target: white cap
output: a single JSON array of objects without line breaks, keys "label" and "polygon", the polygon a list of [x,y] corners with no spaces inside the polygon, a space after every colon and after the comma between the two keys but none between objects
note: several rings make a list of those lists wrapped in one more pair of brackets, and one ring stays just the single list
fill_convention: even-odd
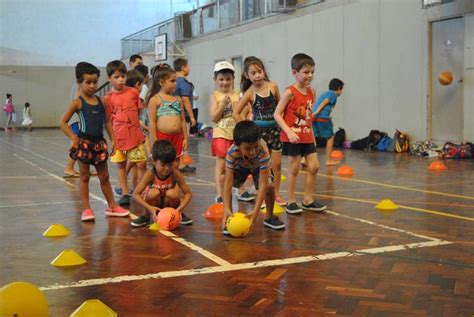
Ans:
[{"label": "white cap", "polygon": [[226,61],[216,62],[214,69],[214,72],[217,72],[226,69],[228,69],[234,72],[235,72],[235,70],[232,64]]}]

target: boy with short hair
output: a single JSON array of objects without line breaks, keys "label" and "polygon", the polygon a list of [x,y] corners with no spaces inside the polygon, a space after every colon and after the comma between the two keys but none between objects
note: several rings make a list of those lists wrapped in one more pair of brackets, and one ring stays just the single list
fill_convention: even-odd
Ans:
[{"label": "boy with short hair", "polygon": [[265,143],[261,138],[260,133],[260,128],[253,121],[245,120],[236,124],[233,133],[234,144],[227,150],[223,198],[224,203],[223,234],[228,234],[225,224],[228,217],[232,215],[232,187],[240,187],[251,174],[258,192],[253,210],[249,215],[252,225],[256,218],[263,202],[265,200],[267,211],[267,217],[264,221],[264,226],[277,230],[285,228],[285,224],[276,216],[272,214],[275,202],[275,191],[270,171],[271,164],[269,151]]},{"label": "boy with short hair", "polygon": [[142,106],[137,89],[125,86],[126,82],[126,65],[118,59],[107,64],[106,69],[112,88],[103,99],[105,105],[110,115],[116,141],[116,152],[111,158],[112,162],[117,163],[118,169],[118,178],[120,186],[122,190],[122,197],[119,201],[119,205],[130,205],[130,199],[127,181],[126,165],[128,160],[133,165],[137,164],[138,170],[138,180],[140,180],[146,170],[146,156],[144,144],[145,138],[141,130],[139,120],[139,116]]},{"label": "boy with short hair", "polygon": [[140,55],[136,54],[130,56],[129,61],[130,70],[136,69],[134,68],[138,65],[144,64],[143,63],[143,59]]},{"label": "boy with short hair", "polygon": [[331,113],[335,106],[338,98],[342,93],[344,84],[339,78],[333,78],[329,84],[329,90],[320,95],[317,99],[312,109],[313,123],[313,130],[315,138],[320,138],[327,139],[326,150],[326,165],[335,165],[341,162],[330,159],[334,144],[334,134],[333,125],[331,117]]},{"label": "boy with short hair", "polygon": [[[286,88],[283,96],[278,104],[274,114],[275,119],[282,129],[281,138],[283,145],[282,155],[289,156],[289,164],[287,181],[288,191],[288,204],[285,209],[287,213],[292,214],[301,213],[303,210],[320,211],[326,210],[326,206],[314,201],[312,195],[315,185],[316,176],[319,168],[319,164],[312,127],[312,123],[311,108],[314,102],[315,93],[311,85],[314,72],[314,61],[310,56],[300,53],[293,56],[291,61],[292,73],[296,80],[292,85]],[[301,157],[306,158],[307,168],[307,173],[304,198],[302,206],[296,203],[295,193],[296,181],[300,166]]]}]

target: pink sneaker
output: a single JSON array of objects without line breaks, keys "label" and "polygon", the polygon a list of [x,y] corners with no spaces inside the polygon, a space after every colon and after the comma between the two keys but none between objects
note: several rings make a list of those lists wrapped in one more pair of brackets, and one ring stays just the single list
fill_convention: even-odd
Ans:
[{"label": "pink sneaker", "polygon": [[279,195],[277,197],[276,195],[275,201],[278,205],[282,206],[286,206],[287,205],[287,201],[285,201],[283,197]]},{"label": "pink sneaker", "polygon": [[125,217],[129,215],[130,213],[130,211],[121,207],[122,206],[118,205],[114,208],[109,208],[111,207],[106,208],[105,213],[107,216],[116,217]]},{"label": "pink sneaker", "polygon": [[81,217],[81,221],[94,221],[95,219],[95,217],[93,211],[91,209],[87,209],[83,211]]}]

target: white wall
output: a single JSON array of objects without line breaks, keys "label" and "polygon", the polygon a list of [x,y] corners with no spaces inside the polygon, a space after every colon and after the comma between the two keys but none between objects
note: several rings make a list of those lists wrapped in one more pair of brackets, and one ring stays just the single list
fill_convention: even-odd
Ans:
[{"label": "white wall", "polygon": [[[191,71],[190,78],[194,83],[201,98],[200,103],[204,109],[201,119],[209,123],[209,95],[214,87],[210,79],[215,59],[254,55],[263,60],[270,74],[270,78],[278,83],[281,91],[294,80],[290,72],[290,60],[292,55],[299,52],[310,54],[316,60],[316,76],[312,83],[318,93],[325,91],[331,78],[337,77],[343,80],[346,85],[333,114],[335,127],[344,127],[350,140],[366,136],[371,128],[380,129],[392,134],[397,127],[418,139],[425,139],[427,135],[427,109],[429,49],[428,31],[430,19],[456,13],[453,8],[443,13],[444,7],[423,10],[419,0],[334,0],[297,10],[290,14],[273,17],[207,36],[185,43],[186,53],[190,61]],[[473,22],[471,17],[465,28],[470,28],[471,48],[465,48],[472,61]],[[472,89],[466,89],[469,84],[465,81],[465,105],[473,105]],[[469,128],[468,138],[474,139],[474,128]],[[450,5],[459,10],[462,6],[458,3]],[[473,120],[470,114],[468,126],[473,126]],[[472,88],[472,70],[470,70],[471,84]],[[472,115],[473,110],[466,109]],[[472,6],[468,1],[465,6]]]},{"label": "white wall", "polygon": [[474,140],[474,13],[465,17],[465,39],[464,43],[465,47],[464,62],[464,75],[463,79],[464,99],[464,129],[465,139]]}]

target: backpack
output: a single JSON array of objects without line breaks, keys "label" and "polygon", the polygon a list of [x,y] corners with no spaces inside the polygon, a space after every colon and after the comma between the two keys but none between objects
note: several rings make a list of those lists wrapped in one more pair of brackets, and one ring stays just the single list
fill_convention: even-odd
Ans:
[{"label": "backpack", "polygon": [[346,139],[346,134],[344,129],[339,127],[338,131],[335,134],[334,143],[334,147],[343,147],[343,144]]},{"label": "backpack", "polygon": [[410,146],[409,145],[409,140],[408,136],[397,129],[394,135],[392,144],[388,147],[387,151],[400,153],[408,151]]},{"label": "backpack", "polygon": [[387,151],[387,148],[392,144],[393,140],[392,138],[387,135],[386,135],[382,137],[382,138],[376,145],[374,149],[374,150],[383,152]]},{"label": "backpack", "polygon": [[373,150],[375,150],[376,146],[387,134],[378,130],[371,130],[368,137],[367,145],[366,149],[370,151]]},{"label": "backpack", "polygon": [[459,159],[471,159],[473,156],[473,144],[469,142],[463,143],[459,145],[451,142],[446,142],[443,147],[442,152],[442,157],[444,158]]}]

